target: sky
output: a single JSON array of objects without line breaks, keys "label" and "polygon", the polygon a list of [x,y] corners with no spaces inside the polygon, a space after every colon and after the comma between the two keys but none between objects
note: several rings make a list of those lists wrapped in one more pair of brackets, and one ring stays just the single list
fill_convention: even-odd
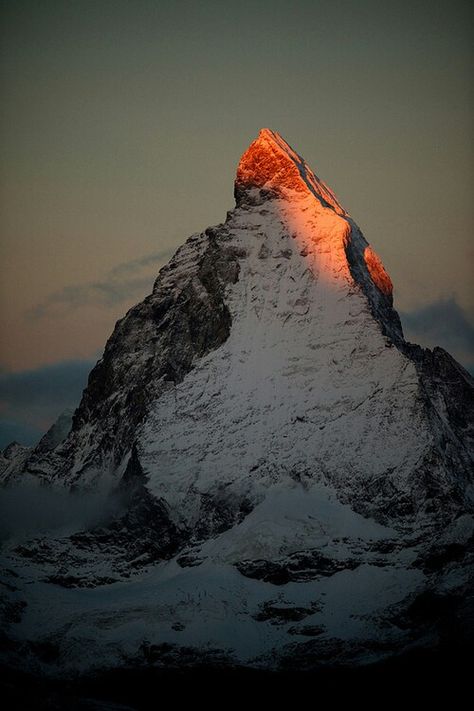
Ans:
[{"label": "sky", "polygon": [[76,405],[89,370],[101,352],[116,320],[149,292],[159,268],[188,236],[222,220],[233,205],[233,182],[238,159],[263,126],[278,131],[334,191],[380,256],[395,285],[395,306],[401,313],[407,337],[426,346],[443,345],[467,367],[474,368],[473,217],[473,64],[471,3],[458,1],[286,0],[184,2],[180,0],[2,0],[1,11],[0,112],[0,326],[2,335],[0,351],[0,446],[14,438],[32,444],[65,407]]}]

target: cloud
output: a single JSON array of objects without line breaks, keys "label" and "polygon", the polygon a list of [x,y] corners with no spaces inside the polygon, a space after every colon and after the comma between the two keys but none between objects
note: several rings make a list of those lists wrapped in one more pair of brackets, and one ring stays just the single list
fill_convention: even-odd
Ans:
[{"label": "cloud", "polygon": [[74,408],[78,405],[90,371],[94,364],[93,360],[75,360],[61,362],[31,370],[12,373],[0,373],[0,446],[4,446],[14,438],[24,444],[33,444],[49,427],[66,408]]},{"label": "cloud", "polygon": [[118,278],[139,272],[143,269],[151,266],[155,267],[159,263],[161,263],[169,259],[173,250],[168,249],[146,255],[138,259],[122,263],[113,268],[109,273],[114,278]]},{"label": "cloud", "polygon": [[22,445],[32,446],[36,444],[44,433],[40,428],[2,419],[0,422],[0,449],[4,448],[10,443],[14,441],[20,442]]},{"label": "cloud", "polygon": [[[165,263],[171,254],[172,250],[163,250],[159,252],[149,254],[135,260],[119,264],[109,271],[103,280],[96,281],[83,284],[68,285],[57,291],[52,293],[41,303],[28,310],[27,315],[30,319],[39,319],[58,311],[67,311],[93,304],[108,307],[114,306],[134,297],[142,296],[146,290],[150,289],[156,275],[156,267]],[[153,273],[148,272],[152,266],[154,269]]]},{"label": "cloud", "polygon": [[440,299],[421,308],[410,312],[400,313],[405,334],[407,340],[417,343],[423,346],[432,348],[436,346],[441,346],[457,359],[461,364],[472,372],[474,368],[474,328],[467,314],[452,296],[447,299]]},{"label": "cloud", "polygon": [[17,541],[34,536],[49,533],[59,537],[69,535],[76,531],[90,528],[97,525],[105,525],[116,515],[122,511],[124,502],[117,496],[111,496],[102,491],[88,492],[77,492],[55,489],[47,489],[38,484],[23,482],[13,488],[0,490],[0,542],[13,539]]}]

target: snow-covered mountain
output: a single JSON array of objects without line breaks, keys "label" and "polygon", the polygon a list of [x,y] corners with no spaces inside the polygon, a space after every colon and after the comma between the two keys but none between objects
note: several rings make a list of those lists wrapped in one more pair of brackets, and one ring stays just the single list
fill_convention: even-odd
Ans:
[{"label": "snow-covered mountain", "polygon": [[[52,532],[30,541],[9,540],[3,547],[7,560],[5,612],[11,665],[24,659],[51,674],[126,664],[186,665],[201,660],[271,668],[363,663],[415,647],[454,642],[461,626],[466,640],[472,612],[467,592],[472,581],[473,501],[473,389],[470,375],[442,349],[426,350],[406,342],[392,299],[392,284],[379,258],[335,196],[279,135],[265,128],[240,159],[235,185],[236,206],[221,224],[191,236],[159,274],[151,294],[120,320],[90,378],[68,436],[53,449],[41,445],[5,468],[4,485],[42,486],[69,491],[74,498],[97,492],[115,506],[99,526],[60,537]],[[56,650],[47,660],[35,651],[46,642]]]}]

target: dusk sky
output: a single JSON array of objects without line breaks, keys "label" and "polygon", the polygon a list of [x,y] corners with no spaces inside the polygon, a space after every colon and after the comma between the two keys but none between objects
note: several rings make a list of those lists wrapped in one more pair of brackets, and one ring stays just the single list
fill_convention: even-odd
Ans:
[{"label": "dusk sky", "polygon": [[149,292],[159,268],[188,236],[222,220],[233,205],[233,180],[239,157],[264,125],[278,131],[334,191],[381,257],[395,285],[395,306],[401,312],[408,337],[425,345],[442,345],[467,367],[474,367],[473,221],[472,78],[472,14],[469,2],[304,1],[183,2],[178,0],[71,0],[32,2],[4,0],[1,4],[1,285],[0,415],[4,429],[0,447],[15,437],[30,444],[44,431],[64,407],[77,403],[88,371],[101,352],[116,320]]}]

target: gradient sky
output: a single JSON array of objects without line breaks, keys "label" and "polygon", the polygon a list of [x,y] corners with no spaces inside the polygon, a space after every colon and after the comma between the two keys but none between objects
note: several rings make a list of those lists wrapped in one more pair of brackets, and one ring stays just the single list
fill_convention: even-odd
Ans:
[{"label": "gradient sky", "polygon": [[278,131],[334,190],[381,257],[395,285],[395,300],[410,334],[431,346],[438,340],[468,366],[474,362],[472,266],[474,261],[472,195],[474,185],[472,138],[472,16],[468,2],[385,2],[380,0],[185,2],[178,0],[71,0],[31,2],[2,1],[1,74],[1,312],[0,395],[3,418],[28,426],[44,427],[52,415],[30,416],[19,407],[10,385],[35,373],[51,377],[68,362],[88,365],[100,353],[116,319],[148,292],[159,267],[188,235],[225,219],[226,210],[233,206],[233,180],[238,158],[264,125]]}]

